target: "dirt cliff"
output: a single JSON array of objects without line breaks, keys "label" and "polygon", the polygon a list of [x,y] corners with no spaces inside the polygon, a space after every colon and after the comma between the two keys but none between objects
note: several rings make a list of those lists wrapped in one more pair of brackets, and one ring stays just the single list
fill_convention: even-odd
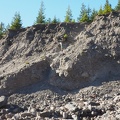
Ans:
[{"label": "dirt cliff", "polygon": [[120,46],[120,12],[112,12],[111,14],[102,16],[97,16],[94,21],[90,24],[86,23],[81,24],[79,23],[71,23],[49,24],[42,24],[36,25],[26,28],[21,29],[18,31],[9,30],[8,34],[0,40],[0,95],[5,94],[11,93],[16,90],[22,87],[30,85],[42,81],[46,81],[50,84],[54,85],[67,90],[72,90],[77,88],[84,87],[90,85],[97,85],[104,81],[117,80],[120,78],[120,50],[119,46]]}]

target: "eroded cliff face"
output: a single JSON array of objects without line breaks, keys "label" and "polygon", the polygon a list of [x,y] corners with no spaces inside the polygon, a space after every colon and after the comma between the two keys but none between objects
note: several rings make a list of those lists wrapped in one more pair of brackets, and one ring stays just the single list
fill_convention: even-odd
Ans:
[{"label": "eroded cliff face", "polygon": [[[95,20],[82,31],[81,31],[79,35],[75,37],[76,42],[72,45],[67,48],[63,51],[65,55],[61,55],[60,57],[56,57],[54,62],[52,63],[53,69],[55,69],[58,74],[63,78],[63,80],[60,85],[64,87],[69,86],[68,88],[72,88],[81,87],[89,85],[97,85],[101,83],[102,81],[117,80],[120,78],[120,50],[119,45],[120,47],[120,23],[119,25],[120,19],[120,14],[118,13],[111,13],[111,14],[104,16],[97,16]],[[61,80],[56,78],[51,80],[53,81],[55,85],[59,84]],[[54,66],[58,64],[61,63],[61,65],[56,66]],[[67,81],[71,81],[71,83],[69,82]]]},{"label": "eroded cliff face", "polygon": [[[84,87],[88,85],[94,84],[98,84],[105,80],[115,80],[120,78],[120,58],[119,60],[120,52],[120,47],[119,49],[120,41],[120,13],[115,13],[115,12],[108,15],[102,16],[97,16],[95,20],[91,24],[69,23],[53,24],[45,25],[41,24],[22,29],[18,31],[12,31],[10,30],[8,34],[4,38],[0,40],[0,82],[1,80],[0,89],[0,94],[2,94],[10,92],[10,93],[24,86],[29,86],[27,85],[33,84],[40,81],[46,81],[53,85],[69,90],[75,89],[80,87]],[[67,37],[64,36],[67,35]]]}]

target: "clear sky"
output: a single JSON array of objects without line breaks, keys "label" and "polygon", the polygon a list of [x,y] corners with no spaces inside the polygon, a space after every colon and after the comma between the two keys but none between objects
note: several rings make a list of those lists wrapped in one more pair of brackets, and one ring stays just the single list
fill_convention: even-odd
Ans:
[{"label": "clear sky", "polygon": [[[38,13],[40,6],[41,0],[0,0],[0,5],[1,3],[0,10],[0,22],[3,22],[6,26],[8,23],[10,24],[15,13],[15,12],[19,12],[21,16],[22,22],[24,27],[33,25],[33,24],[35,21],[38,14]],[[51,18],[51,19],[55,16],[61,20],[62,22],[64,19],[64,18],[66,11],[69,5],[72,11],[72,14],[74,19],[77,20],[78,17],[80,13],[81,4],[84,3],[86,6],[87,7],[89,6],[92,10],[94,7],[97,11],[99,9],[102,4],[102,6],[104,5],[106,0],[43,0],[45,9],[46,20],[47,18]],[[109,1],[113,8],[117,5],[118,1],[119,0],[109,0]]]}]

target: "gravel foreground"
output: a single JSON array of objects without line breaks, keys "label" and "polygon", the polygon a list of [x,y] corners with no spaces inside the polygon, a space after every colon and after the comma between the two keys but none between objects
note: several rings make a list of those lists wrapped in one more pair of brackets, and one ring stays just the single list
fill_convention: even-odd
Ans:
[{"label": "gravel foreground", "polygon": [[120,81],[119,80],[117,81],[104,82],[101,86],[90,86],[79,90],[75,90],[71,92],[69,91],[64,91],[58,88],[51,85],[45,81],[43,84],[43,82],[38,84],[23,88],[23,89],[14,94],[13,94],[9,97],[8,98],[8,102],[5,106],[0,109],[0,120],[120,120]]}]

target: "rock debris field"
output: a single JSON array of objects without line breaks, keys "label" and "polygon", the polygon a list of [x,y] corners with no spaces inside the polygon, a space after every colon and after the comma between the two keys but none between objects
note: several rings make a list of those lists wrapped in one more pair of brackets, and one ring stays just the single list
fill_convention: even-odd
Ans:
[{"label": "rock debris field", "polygon": [[35,25],[15,31],[16,30],[9,30],[7,34],[0,41],[0,120],[120,120],[120,12],[113,12],[106,15],[96,16],[95,20],[91,23],[70,23],[48,24],[39,24]]}]

